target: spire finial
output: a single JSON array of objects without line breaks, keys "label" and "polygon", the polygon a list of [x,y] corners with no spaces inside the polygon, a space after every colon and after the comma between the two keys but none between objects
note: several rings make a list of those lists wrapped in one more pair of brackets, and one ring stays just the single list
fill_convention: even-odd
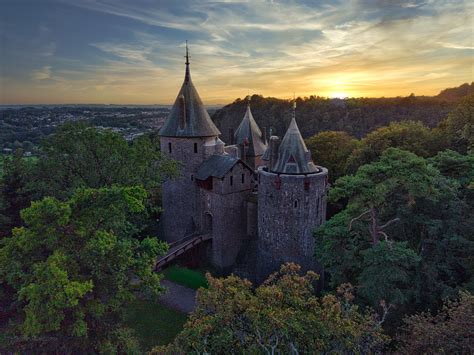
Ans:
[{"label": "spire finial", "polygon": [[250,107],[251,97],[249,93],[246,98],[247,103],[247,107]]},{"label": "spire finial", "polygon": [[190,80],[189,59],[188,46],[188,42],[186,39],[185,49],[186,47],[186,54],[185,56],[186,60],[185,65],[186,63],[185,81],[186,83],[190,81]]},{"label": "spire finial", "polygon": [[295,94],[294,92],[293,105],[293,111],[292,113],[293,117],[291,118],[295,119],[296,115],[296,101]]},{"label": "spire finial", "polygon": [[187,65],[191,64],[189,62],[188,45],[188,41],[186,39],[186,45],[185,43],[186,50],[186,54],[185,56],[186,60],[185,64]]}]

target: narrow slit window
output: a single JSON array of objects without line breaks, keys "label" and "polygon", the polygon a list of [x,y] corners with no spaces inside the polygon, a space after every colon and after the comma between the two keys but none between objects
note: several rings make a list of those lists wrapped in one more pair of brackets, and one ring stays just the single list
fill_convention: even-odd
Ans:
[{"label": "narrow slit window", "polygon": [[194,153],[197,153],[198,151],[198,144],[196,143],[194,143]]},{"label": "narrow slit window", "polygon": [[233,176],[230,176],[230,184],[232,187],[233,183]]},{"label": "narrow slit window", "polygon": [[241,181],[243,185],[245,182],[245,174],[242,174],[241,177]]},{"label": "narrow slit window", "polygon": [[294,202],[294,208],[297,208],[298,206],[298,202],[296,199]]},{"label": "narrow slit window", "polygon": [[194,181],[194,177],[195,176],[191,175],[191,181]]},{"label": "narrow slit window", "polygon": [[169,153],[172,153],[172,143],[170,142],[169,141],[168,146]]}]

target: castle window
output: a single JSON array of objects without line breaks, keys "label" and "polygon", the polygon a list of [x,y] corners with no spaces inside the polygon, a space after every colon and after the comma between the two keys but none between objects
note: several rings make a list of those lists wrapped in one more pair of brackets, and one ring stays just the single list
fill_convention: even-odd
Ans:
[{"label": "castle window", "polygon": [[194,177],[195,176],[191,175],[191,181],[194,181]]},{"label": "castle window", "polygon": [[306,176],[304,179],[304,190],[307,191],[310,189],[310,181]]},{"label": "castle window", "polygon": [[210,177],[203,181],[203,180],[196,179],[197,183],[198,186],[207,190],[212,190],[213,188],[213,179],[210,175]]},{"label": "castle window", "polygon": [[281,186],[281,179],[279,175],[277,175],[277,176],[274,183],[275,184],[275,188],[278,190],[280,190]]},{"label": "castle window", "polygon": [[170,141],[168,144],[168,147],[169,153],[172,153],[172,145]]},{"label": "castle window", "polygon": [[232,187],[233,183],[233,176],[230,176],[230,184]]},{"label": "castle window", "polygon": [[245,182],[245,174],[242,174],[241,177],[241,181],[243,185]]},{"label": "castle window", "polygon": [[194,153],[198,153],[198,147],[197,143],[194,143]]},{"label": "castle window", "polygon": [[298,202],[296,199],[294,202],[294,208],[297,208],[298,206]]}]

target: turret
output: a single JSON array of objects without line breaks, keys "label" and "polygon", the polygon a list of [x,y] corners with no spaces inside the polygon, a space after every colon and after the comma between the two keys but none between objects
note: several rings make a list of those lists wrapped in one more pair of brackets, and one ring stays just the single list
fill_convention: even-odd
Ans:
[{"label": "turret", "polygon": [[270,168],[270,171],[280,174],[305,174],[318,172],[318,167],[316,167],[311,159],[311,155],[305,144],[297,125],[295,115],[296,103],[294,102],[293,112],[291,121],[287,131],[278,149],[278,158]]},{"label": "turret", "polygon": [[191,79],[188,49],[186,41],[185,78],[169,115],[163,126],[159,131],[161,151],[171,158],[180,162],[181,172],[179,177],[164,183],[163,190],[163,212],[161,220],[165,239],[171,242],[178,240],[201,228],[201,217],[198,213],[199,208],[199,191],[194,179],[197,170],[202,163],[206,159],[217,150],[222,150],[221,147],[215,148],[220,132],[211,119],[201,100],[197,91]]},{"label": "turret", "polygon": [[258,273],[257,278],[260,282],[270,273],[278,270],[281,264],[285,262],[294,262],[300,264],[304,270],[320,270],[314,258],[314,242],[313,233],[314,229],[324,222],[326,214],[327,169],[317,166],[313,162],[296,123],[296,105],[293,104],[292,120],[284,137],[280,143],[278,137],[272,136],[270,140],[270,145],[264,156],[267,166],[258,168],[259,189],[258,194],[258,253],[257,264]]},{"label": "turret", "polygon": [[159,133],[160,137],[183,137],[187,138],[194,137],[210,137],[219,136],[221,133],[212,121],[200,98],[198,93],[192,82],[190,72],[190,67],[187,43],[186,41],[186,68],[184,81],[169,115]]},{"label": "turret", "polygon": [[250,98],[247,96],[247,106],[245,114],[239,126],[235,132],[233,142],[239,147],[241,159],[247,162],[252,168],[256,169],[257,167],[262,165],[262,157],[266,149],[267,149],[266,138],[262,133],[252,114],[250,106]]}]

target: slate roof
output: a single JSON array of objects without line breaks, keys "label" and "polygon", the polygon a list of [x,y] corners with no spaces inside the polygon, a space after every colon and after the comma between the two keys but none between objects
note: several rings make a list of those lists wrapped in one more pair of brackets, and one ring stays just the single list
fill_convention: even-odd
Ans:
[{"label": "slate roof", "polygon": [[267,147],[262,138],[262,133],[256,122],[253,117],[250,107],[250,105],[247,105],[247,109],[243,119],[239,126],[234,134],[234,138],[235,144],[242,145],[246,140],[248,145],[247,156],[259,156],[263,155]]},{"label": "slate roof", "polygon": [[271,157],[271,149],[269,144],[268,147],[265,151],[262,157],[262,160],[266,161],[270,161]]},{"label": "slate roof", "polygon": [[308,150],[302,137],[296,122],[295,115],[293,114],[292,120],[286,133],[279,147],[279,151],[278,160],[271,169],[272,172],[290,174],[304,174],[318,172],[319,170],[317,166],[315,166],[311,159],[310,153]]},{"label": "slate roof", "polygon": [[276,136],[271,136],[269,140],[268,146],[264,153],[262,157],[262,160],[266,161],[270,161],[271,160],[272,152],[272,142],[273,140],[277,140],[280,138]]},{"label": "slate roof", "polygon": [[241,162],[251,170],[252,170],[247,164],[238,158],[235,158],[229,155],[219,155],[215,154],[201,164],[195,176],[198,180],[205,180],[211,176],[219,178],[223,178],[227,173],[231,169],[239,162]]},{"label": "slate roof", "polygon": [[174,137],[202,137],[217,136],[222,134],[212,121],[200,98],[198,93],[192,82],[190,74],[188,56],[186,56],[186,69],[185,78],[181,88],[169,115],[165,123],[159,132],[159,136]]}]

